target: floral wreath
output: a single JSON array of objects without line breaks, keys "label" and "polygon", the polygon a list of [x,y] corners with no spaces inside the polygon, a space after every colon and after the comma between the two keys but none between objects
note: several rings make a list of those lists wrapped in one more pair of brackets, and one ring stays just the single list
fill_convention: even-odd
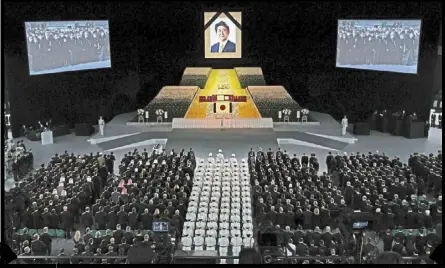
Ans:
[{"label": "floral wreath", "polygon": [[159,116],[163,115],[165,112],[161,109],[157,109],[159,110],[156,110],[155,114]]},{"label": "floral wreath", "polygon": [[301,112],[303,115],[308,115],[309,114],[309,110],[305,108],[306,109],[302,109]]},{"label": "floral wreath", "polygon": [[138,115],[143,115],[144,113],[144,109],[138,109],[137,112]]},{"label": "floral wreath", "polygon": [[284,109],[282,112],[283,114],[288,116],[293,112],[289,109]]}]

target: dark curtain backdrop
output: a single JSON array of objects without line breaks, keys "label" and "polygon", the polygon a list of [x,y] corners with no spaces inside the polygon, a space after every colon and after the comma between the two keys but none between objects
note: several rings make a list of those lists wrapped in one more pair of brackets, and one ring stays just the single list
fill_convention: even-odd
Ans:
[{"label": "dark curtain backdrop", "polygon": [[[98,113],[107,113],[108,118],[113,115],[113,107],[120,106],[122,111],[131,106],[142,107],[148,103],[164,85],[177,85],[186,66],[209,66],[215,68],[230,68],[238,66],[262,66],[268,84],[285,86],[297,102],[311,110],[329,113],[338,118],[347,113],[351,121],[363,121],[374,109],[403,109],[418,113],[422,119],[427,119],[433,92],[439,30],[442,17],[442,7],[440,2],[402,2],[398,3],[358,2],[313,2],[291,3],[272,1],[250,2],[243,4],[225,3],[155,2],[105,3],[81,1],[83,4],[66,2],[59,4],[40,2],[22,4],[4,3],[5,51],[6,84],[10,90],[13,128],[17,131],[22,124],[30,123],[43,117],[55,117],[70,122],[96,121]],[[95,70],[29,77],[24,34],[24,21],[49,20],[71,20],[76,19],[110,19],[112,69]],[[422,31],[418,75],[335,68],[337,31],[337,21],[339,19],[422,19]],[[203,11],[221,8],[243,11],[243,58],[239,60],[204,60],[203,55]],[[136,104],[109,105],[109,101],[125,99],[126,94],[135,96]]]}]

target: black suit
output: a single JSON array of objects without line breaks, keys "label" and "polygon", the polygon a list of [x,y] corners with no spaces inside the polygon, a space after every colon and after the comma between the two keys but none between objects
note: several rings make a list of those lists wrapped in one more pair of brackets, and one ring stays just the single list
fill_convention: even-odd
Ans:
[{"label": "black suit", "polygon": [[107,215],[104,211],[100,211],[96,213],[95,218],[96,223],[98,231],[99,230],[104,230],[106,229]]},{"label": "black suit", "polygon": [[[93,217],[91,214],[91,212],[83,212],[81,216],[81,224],[86,227],[90,227],[89,228],[93,227],[94,222]],[[86,242],[88,242],[87,240]]]},{"label": "black suit", "polygon": [[69,211],[65,211],[61,213],[61,216],[62,226],[65,233],[65,237],[68,239],[70,238],[70,234],[73,224],[72,220],[72,216],[70,212]]},{"label": "black suit", "polygon": [[128,214],[124,211],[119,211],[117,214],[118,220],[118,224],[120,224],[122,228],[125,228],[128,222]]},{"label": "black suit", "polygon": [[51,255],[52,244],[52,240],[51,236],[47,233],[42,233],[44,234],[40,235],[40,240],[45,244],[46,248],[46,255]]}]

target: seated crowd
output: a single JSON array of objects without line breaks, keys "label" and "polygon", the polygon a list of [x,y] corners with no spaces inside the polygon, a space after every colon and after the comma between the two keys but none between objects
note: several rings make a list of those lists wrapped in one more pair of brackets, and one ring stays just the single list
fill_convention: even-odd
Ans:
[{"label": "seated crowd", "polygon": [[[357,247],[357,239],[353,239],[352,226],[346,215],[354,211],[369,212],[374,218],[372,229],[367,231],[378,235],[385,245],[385,250],[393,250],[409,256],[426,255],[436,247],[441,238],[434,232],[438,225],[441,229],[442,215],[441,181],[442,177],[442,157],[441,152],[436,156],[412,155],[408,164],[402,164],[399,158],[391,159],[382,154],[332,156],[331,152],[326,160],[329,173],[318,175],[319,163],[314,153],[310,156],[304,155],[299,159],[296,155],[290,156],[286,151],[264,152],[260,149],[256,154],[252,149],[248,154],[249,158],[250,181],[253,187],[254,215],[258,223],[272,223],[278,232],[278,243],[286,246],[290,253],[300,256],[315,256],[353,254]],[[376,249],[376,240],[364,239],[365,246],[362,255],[366,256]],[[429,202],[426,194],[433,194],[437,200]],[[417,229],[417,231],[404,229]]]},{"label": "seated crowd", "polygon": [[[113,175],[115,157],[112,153],[106,156],[101,153],[81,156],[69,155],[67,151],[62,155],[55,155],[49,164],[38,169],[30,180],[23,183],[14,189],[13,197],[10,201],[9,208],[14,214],[13,224],[17,230],[22,229],[13,236],[12,248],[19,254],[28,255],[50,255],[52,250],[52,237],[62,232],[65,238],[71,238],[71,232],[76,231],[75,224],[79,226],[74,236],[75,248],[72,255],[109,255],[126,254],[131,245],[156,244],[156,235],[151,235],[152,223],[157,221],[168,222],[173,231],[182,229],[191,188],[195,162],[194,151],[176,153],[173,149],[169,155],[164,151],[160,154],[144,152],[140,153],[136,150],[125,155],[119,167],[120,176]],[[23,259],[24,263],[34,263],[34,259]],[[72,259],[71,262],[79,263],[80,259]],[[91,261],[83,259],[83,264]],[[59,255],[64,256],[63,248]],[[95,263],[103,261],[95,259]]]},{"label": "seated crowd", "polygon": [[[253,246],[253,225],[251,213],[251,198],[248,168],[244,159],[241,164],[233,153],[231,158],[225,158],[221,148],[217,155],[216,159],[210,154],[207,160],[199,159],[197,167],[185,223],[183,232],[182,245],[182,250],[191,250],[193,245],[194,250],[218,251],[220,256],[228,256],[226,255],[239,256],[243,247],[248,248]],[[226,259],[221,259],[221,263],[226,263]],[[239,263],[236,258],[233,263]]]}]

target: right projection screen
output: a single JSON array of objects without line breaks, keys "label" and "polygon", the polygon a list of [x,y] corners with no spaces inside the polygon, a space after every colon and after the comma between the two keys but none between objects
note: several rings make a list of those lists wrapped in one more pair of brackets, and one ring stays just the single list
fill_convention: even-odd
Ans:
[{"label": "right projection screen", "polygon": [[421,20],[338,20],[338,29],[336,67],[349,68],[416,74],[418,65],[420,36],[421,28]]}]

